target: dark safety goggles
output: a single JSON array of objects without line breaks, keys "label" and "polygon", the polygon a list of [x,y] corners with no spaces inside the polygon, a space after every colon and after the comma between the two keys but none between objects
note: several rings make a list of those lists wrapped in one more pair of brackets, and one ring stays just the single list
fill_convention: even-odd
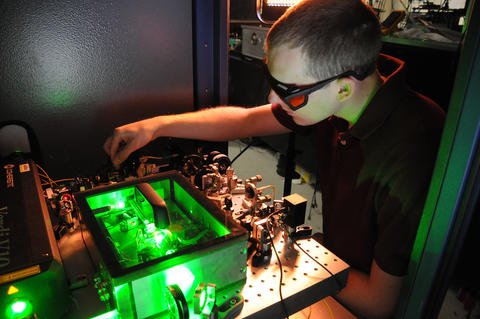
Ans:
[{"label": "dark safety goggles", "polygon": [[270,73],[266,64],[264,64],[264,70],[269,83],[273,91],[294,111],[295,111],[306,105],[308,102],[308,96],[312,93],[324,87],[331,82],[337,79],[352,76],[360,80],[364,79],[356,73],[352,71],[348,71],[330,78],[308,85],[296,86],[298,85],[287,84],[276,80]]}]

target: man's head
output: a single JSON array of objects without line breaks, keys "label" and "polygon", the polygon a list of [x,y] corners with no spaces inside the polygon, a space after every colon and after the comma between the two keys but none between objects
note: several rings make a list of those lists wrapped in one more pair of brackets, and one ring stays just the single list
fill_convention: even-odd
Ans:
[{"label": "man's head", "polygon": [[379,22],[372,9],[361,0],[304,0],[289,9],[271,28],[266,39],[266,46],[267,60],[280,46],[287,46],[291,48],[301,48],[307,67],[307,75],[318,80],[326,79],[351,70],[362,77],[372,73],[375,69],[377,57],[381,47],[381,35]]},{"label": "man's head", "polygon": [[304,0],[288,10],[271,28],[266,40],[267,77],[273,89],[269,97],[270,103],[280,103],[299,125],[308,125],[316,123],[332,115],[336,115],[351,121],[355,118],[364,101],[372,89],[372,80],[381,43],[381,34],[378,20],[372,10],[360,0]]}]

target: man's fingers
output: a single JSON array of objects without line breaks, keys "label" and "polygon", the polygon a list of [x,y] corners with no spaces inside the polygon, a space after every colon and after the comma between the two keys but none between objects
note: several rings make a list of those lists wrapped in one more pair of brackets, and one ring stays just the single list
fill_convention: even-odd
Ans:
[{"label": "man's fingers", "polygon": [[131,144],[124,144],[123,142],[123,144],[119,146],[116,150],[117,151],[112,158],[112,162],[115,167],[118,168],[122,162],[124,162],[128,157],[135,149]]},{"label": "man's fingers", "polygon": [[112,153],[113,145],[113,137],[111,136],[109,137],[108,137],[103,146],[104,151],[108,154],[107,155],[110,159],[110,160],[116,169],[117,169],[121,166],[118,164],[116,164],[114,163],[115,153]]},{"label": "man's fingers", "polygon": [[[108,152],[112,161],[112,163],[116,157],[117,159],[117,153],[120,152],[122,148],[125,144],[125,140],[118,134],[116,134],[114,133],[111,138],[111,141],[109,146],[110,148]],[[118,163],[119,164],[122,162]]]},{"label": "man's fingers", "polygon": [[103,147],[105,151],[109,156],[113,165],[117,168],[129,157],[131,153],[148,143],[148,137],[142,130],[135,127],[131,128],[132,127],[123,126],[125,127],[116,128],[113,133],[105,142]]},{"label": "man's fingers", "polygon": [[126,149],[126,143],[124,139],[117,134],[114,133],[112,136],[108,137],[103,146],[104,150],[110,158],[113,165],[117,168],[119,168],[120,164],[127,158],[129,154],[125,155],[125,151],[129,152],[127,147]]}]

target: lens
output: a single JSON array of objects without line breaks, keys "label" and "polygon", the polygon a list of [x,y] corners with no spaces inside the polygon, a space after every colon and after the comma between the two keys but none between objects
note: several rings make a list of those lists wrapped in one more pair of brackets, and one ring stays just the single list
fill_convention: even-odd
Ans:
[{"label": "lens", "polygon": [[165,290],[165,295],[167,299],[167,304],[170,311],[169,312],[170,318],[179,319],[186,319],[189,315],[188,306],[183,293],[179,286],[176,284],[172,285],[168,285],[166,291]]},{"label": "lens", "polygon": [[306,99],[305,95],[300,95],[288,99],[288,101],[293,108],[297,108],[301,106],[305,103],[305,99]]}]

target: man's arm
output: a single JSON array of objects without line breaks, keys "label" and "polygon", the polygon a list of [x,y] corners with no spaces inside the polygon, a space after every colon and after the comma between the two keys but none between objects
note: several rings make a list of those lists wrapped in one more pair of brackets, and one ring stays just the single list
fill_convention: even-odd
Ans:
[{"label": "man's arm", "polygon": [[158,137],[166,136],[170,137],[195,139],[213,141],[224,141],[244,137],[276,134],[288,132],[286,128],[279,123],[271,111],[271,104],[251,108],[233,107],[220,107],[207,109],[195,112],[155,117],[132,123],[116,128],[111,136],[105,142],[104,149],[110,157],[114,165],[119,165],[134,151],[142,147]]},{"label": "man's arm", "polygon": [[399,297],[403,280],[404,277],[394,276],[384,272],[376,263],[374,259],[371,266],[370,275],[364,273],[351,268],[346,287],[337,294],[338,299],[346,306],[359,315],[369,318],[389,318],[393,313]]}]

